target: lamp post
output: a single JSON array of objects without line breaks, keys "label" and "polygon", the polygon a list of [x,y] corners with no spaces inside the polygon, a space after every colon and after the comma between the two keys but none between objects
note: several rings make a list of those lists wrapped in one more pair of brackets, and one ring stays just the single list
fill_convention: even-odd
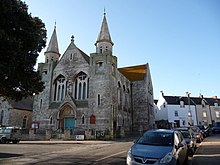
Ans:
[{"label": "lamp post", "polygon": [[186,92],[186,95],[188,99],[188,107],[189,105],[188,110],[188,123],[191,127],[192,123],[192,114],[190,104],[190,94],[192,93]]}]

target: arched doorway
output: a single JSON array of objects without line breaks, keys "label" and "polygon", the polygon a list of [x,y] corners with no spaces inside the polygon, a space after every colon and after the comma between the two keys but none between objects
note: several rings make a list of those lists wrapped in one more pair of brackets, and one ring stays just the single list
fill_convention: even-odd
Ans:
[{"label": "arched doorway", "polygon": [[58,122],[59,120],[58,128],[62,130],[62,132],[67,129],[71,131],[72,133],[76,126],[76,116],[74,112],[72,107],[69,105],[64,105],[60,110],[58,114]]}]

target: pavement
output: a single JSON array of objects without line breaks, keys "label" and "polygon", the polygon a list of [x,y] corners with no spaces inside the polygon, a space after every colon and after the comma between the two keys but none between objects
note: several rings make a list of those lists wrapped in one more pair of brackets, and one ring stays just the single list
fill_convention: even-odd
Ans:
[{"label": "pavement", "polygon": [[214,134],[204,139],[200,144],[198,148],[193,156],[191,163],[191,165],[220,165],[220,134]]}]

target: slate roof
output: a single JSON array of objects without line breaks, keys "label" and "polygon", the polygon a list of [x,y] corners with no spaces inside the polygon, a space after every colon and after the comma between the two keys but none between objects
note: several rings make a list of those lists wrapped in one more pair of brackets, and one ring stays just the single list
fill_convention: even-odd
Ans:
[{"label": "slate roof", "polygon": [[131,66],[130,67],[118,68],[118,71],[124,75],[128,80],[132,81],[136,81],[143,80],[146,74],[147,69],[148,69],[146,64],[143,65]]},{"label": "slate roof", "polygon": [[[220,99],[208,98],[194,97],[190,97],[190,105],[201,105],[202,103],[203,98],[204,99],[204,103],[207,105],[210,104],[208,105],[214,106],[214,103],[218,103],[219,106],[220,104]],[[188,105],[189,102],[188,97],[182,96],[184,97],[180,96],[163,96],[167,103],[173,105],[179,105],[180,103],[180,101],[184,101],[184,104],[187,105]]]},{"label": "slate roof", "polygon": [[19,101],[9,100],[10,105],[11,103],[12,108],[16,109],[20,110],[18,109],[23,110],[28,110],[32,111],[33,109],[33,98],[25,98],[27,99],[23,99]]},{"label": "slate roof", "polygon": [[[176,96],[164,96],[164,98],[168,104],[175,105],[180,105],[180,101],[184,101],[185,106],[186,105],[189,105],[189,102],[188,97]],[[190,101],[190,105],[194,105],[193,101],[191,99]]]}]

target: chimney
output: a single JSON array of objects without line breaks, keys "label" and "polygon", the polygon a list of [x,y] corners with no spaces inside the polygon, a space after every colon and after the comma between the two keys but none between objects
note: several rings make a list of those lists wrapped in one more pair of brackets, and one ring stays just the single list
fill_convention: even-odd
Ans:
[{"label": "chimney", "polygon": [[202,98],[203,100],[203,96],[200,92],[199,98]]},{"label": "chimney", "polygon": [[214,99],[217,99],[217,96],[213,96],[210,98]]},{"label": "chimney", "polygon": [[164,97],[164,94],[162,90],[160,92],[162,97],[163,95]]},{"label": "chimney", "polygon": [[185,91],[185,96],[188,97],[190,97],[190,94],[192,93],[186,92]]}]

